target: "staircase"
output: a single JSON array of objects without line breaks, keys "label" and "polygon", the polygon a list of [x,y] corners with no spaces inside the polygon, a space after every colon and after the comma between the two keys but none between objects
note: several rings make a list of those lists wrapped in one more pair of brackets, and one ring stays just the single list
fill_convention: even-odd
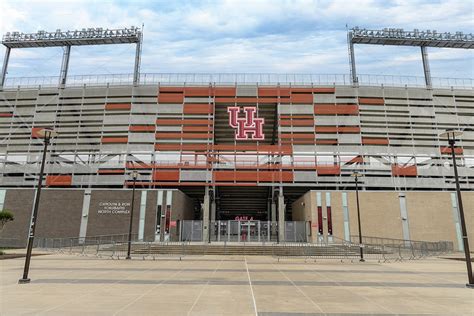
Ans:
[{"label": "staircase", "polygon": [[286,244],[264,245],[255,244],[235,245],[216,245],[194,244],[173,244],[169,245],[163,244],[149,244],[142,247],[138,245],[133,245],[132,254],[137,255],[245,255],[286,257],[297,256],[332,257],[358,257],[358,248],[348,248],[347,246],[339,245],[318,246],[310,244],[295,244],[290,245]]}]

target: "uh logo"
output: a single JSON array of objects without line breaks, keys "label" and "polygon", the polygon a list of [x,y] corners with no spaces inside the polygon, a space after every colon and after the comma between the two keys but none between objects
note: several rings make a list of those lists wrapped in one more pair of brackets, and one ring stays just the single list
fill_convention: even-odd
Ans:
[{"label": "uh logo", "polygon": [[240,117],[241,107],[228,107],[227,111],[229,114],[229,124],[232,128],[236,129],[235,136],[235,140],[248,140],[250,134],[250,139],[255,140],[264,140],[263,127],[264,122],[264,118],[257,118],[257,111],[256,107],[243,107],[244,117]]}]

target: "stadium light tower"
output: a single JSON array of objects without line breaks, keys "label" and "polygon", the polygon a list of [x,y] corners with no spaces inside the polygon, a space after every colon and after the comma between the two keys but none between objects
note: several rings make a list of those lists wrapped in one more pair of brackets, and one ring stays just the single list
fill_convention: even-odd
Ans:
[{"label": "stadium light tower", "polygon": [[114,44],[136,44],[136,49],[133,81],[134,85],[138,85],[140,68],[142,37],[143,39],[143,24],[142,29],[132,26],[129,28],[115,29],[92,28],[70,31],[62,31],[58,29],[54,32],[39,31],[35,33],[8,32],[3,36],[2,43],[6,48],[5,56],[0,77],[0,90],[4,86],[10,54],[11,48],[54,47],[63,47],[64,49],[58,86],[63,87],[66,83],[67,75],[71,50],[71,46],[99,45]]},{"label": "stadium light tower", "polygon": [[473,34],[465,34],[461,32],[451,33],[439,33],[434,30],[420,31],[416,29],[412,31],[407,31],[397,28],[385,28],[382,30],[376,30],[360,29],[358,26],[348,30],[348,45],[350,69],[353,84],[358,85],[358,78],[356,73],[354,44],[386,45],[403,46],[417,46],[421,48],[421,52],[426,86],[429,88],[432,86],[431,75],[428,58],[427,47],[446,48],[453,48],[474,49],[474,38]]}]

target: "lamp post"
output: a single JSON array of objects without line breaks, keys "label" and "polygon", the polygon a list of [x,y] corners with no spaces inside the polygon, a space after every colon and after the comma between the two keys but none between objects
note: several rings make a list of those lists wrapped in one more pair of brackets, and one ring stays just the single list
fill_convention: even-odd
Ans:
[{"label": "lamp post", "polygon": [[474,288],[474,278],[472,270],[472,266],[470,258],[470,252],[468,239],[467,232],[464,215],[460,186],[456,160],[455,149],[455,145],[456,137],[462,135],[462,132],[450,129],[451,130],[447,130],[439,135],[440,137],[447,138],[449,143],[451,152],[454,172],[456,188],[458,207],[461,224],[463,244],[465,255],[468,277],[468,282],[466,285],[467,287]]},{"label": "lamp post", "polygon": [[27,251],[25,259],[24,269],[23,276],[18,282],[20,284],[25,284],[30,282],[28,276],[31,258],[35,231],[38,214],[41,190],[46,158],[48,144],[50,143],[51,138],[55,137],[58,134],[54,130],[49,128],[38,130],[37,135],[44,140],[44,146],[39,178],[38,181],[36,196],[35,198],[33,212],[30,224],[29,235],[28,240]]},{"label": "lamp post", "polygon": [[131,254],[130,256],[131,250],[132,228],[133,217],[134,209],[135,186],[137,177],[138,177],[138,173],[136,170],[132,171],[130,175],[132,176],[133,182],[132,196],[131,205],[131,209],[129,223],[128,242],[128,247],[126,259],[131,259]]},{"label": "lamp post", "polygon": [[356,192],[356,198],[357,212],[358,222],[359,240],[360,258],[359,262],[365,262],[363,251],[362,238],[361,226],[360,213],[359,197],[358,178],[361,175],[357,172],[354,172],[351,176],[355,178]]}]

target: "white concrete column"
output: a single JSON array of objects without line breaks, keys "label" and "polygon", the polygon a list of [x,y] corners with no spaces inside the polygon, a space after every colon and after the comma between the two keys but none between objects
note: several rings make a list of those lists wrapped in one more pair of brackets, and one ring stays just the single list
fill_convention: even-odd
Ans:
[{"label": "white concrete column", "polygon": [[276,222],[277,220],[277,215],[276,217],[277,209],[275,201],[272,201],[271,208],[271,220],[272,222]]},{"label": "white concrete column", "polygon": [[209,240],[209,229],[210,209],[210,202],[209,187],[207,186],[206,185],[205,190],[204,201],[202,205],[203,219],[203,242],[208,242]]},{"label": "white concrete column", "polygon": [[278,227],[279,241],[282,242],[285,240],[285,212],[286,206],[284,202],[283,188],[281,186],[279,191],[278,198]]},{"label": "white concrete column", "polygon": [[211,220],[212,222],[216,221],[216,204],[215,200],[216,199],[212,200],[211,205],[210,203],[211,213]]},{"label": "white concrete column", "polygon": [[327,192],[323,192],[322,195],[322,207],[323,227],[323,237],[322,235],[325,244],[327,244],[328,240],[328,223],[327,204]]}]

